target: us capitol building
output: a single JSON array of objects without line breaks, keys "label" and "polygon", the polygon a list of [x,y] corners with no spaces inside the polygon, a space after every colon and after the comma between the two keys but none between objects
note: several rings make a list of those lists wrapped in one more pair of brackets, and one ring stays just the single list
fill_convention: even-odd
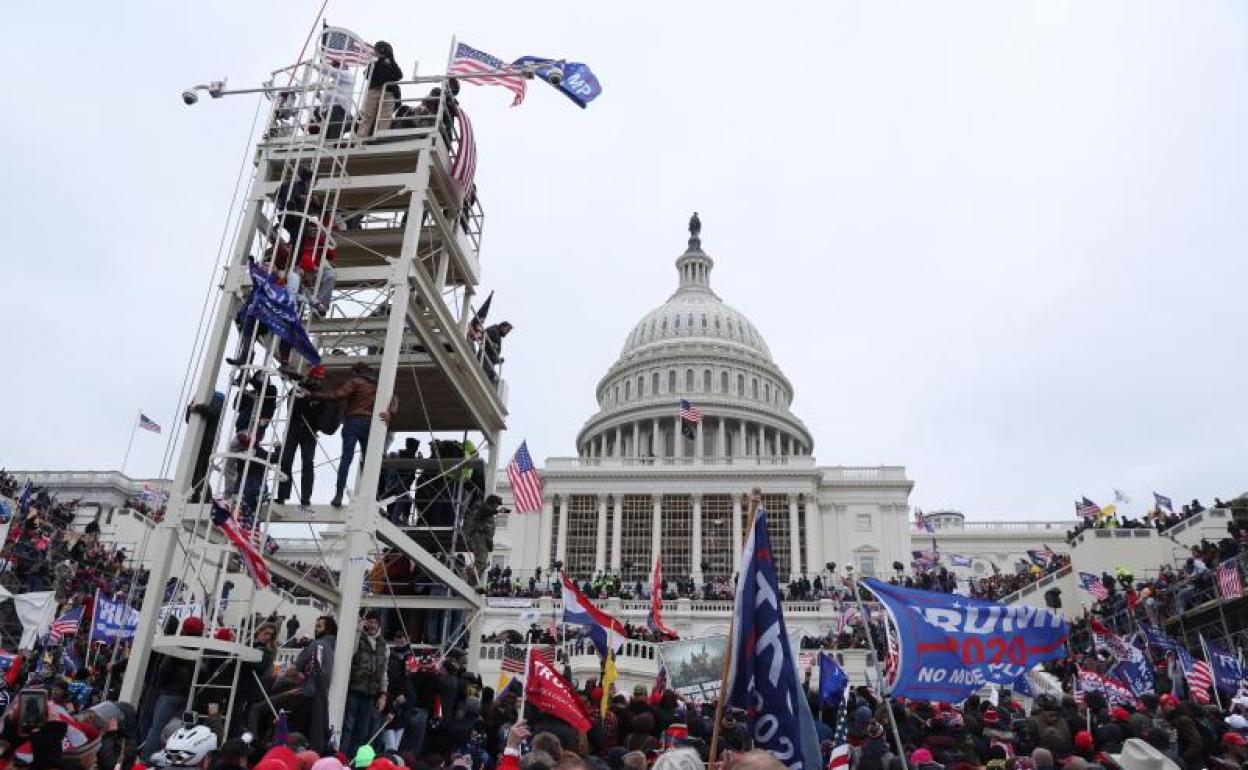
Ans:
[{"label": "us capitol building", "polygon": [[[677,289],[663,304],[643,316],[626,337],[620,355],[599,382],[595,394],[599,407],[576,435],[577,457],[550,457],[542,470],[544,505],[540,514],[511,514],[498,530],[494,560],[523,581],[540,567],[545,583],[555,564],[581,582],[606,569],[621,576],[626,586],[648,581],[660,554],[664,580],[715,581],[737,573],[746,518],[745,493],[756,485],[762,489],[780,581],[830,576],[830,564],[841,573],[851,564],[859,574],[892,576],[894,563],[911,564],[911,550],[930,549],[933,535],[916,529],[908,498],[914,485],[902,465],[820,466],[814,456],[814,436],[790,408],[795,391],[753,323],[714,293],[711,278],[715,260],[701,248],[700,225],[695,214],[686,250],[676,259]],[[929,514],[941,552],[971,556],[971,567],[957,569],[964,577],[990,575],[993,564],[1009,572],[1028,550],[1048,544],[1061,553],[1071,521],[969,523],[956,511]],[[726,610],[669,622],[682,635],[713,631],[726,622]],[[702,417],[692,438],[683,435],[679,407],[681,399],[695,404]],[[626,620],[644,622],[644,608],[636,618],[624,602]],[[505,477],[497,493],[511,504]]]}]

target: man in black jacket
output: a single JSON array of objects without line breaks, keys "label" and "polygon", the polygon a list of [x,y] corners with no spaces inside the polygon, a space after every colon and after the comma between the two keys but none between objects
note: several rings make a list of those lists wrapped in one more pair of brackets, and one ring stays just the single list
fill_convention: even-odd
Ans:
[{"label": "man in black jacket", "polygon": [[373,46],[378,58],[373,62],[357,135],[362,139],[371,136],[375,128],[388,129],[397,104],[401,98],[401,91],[396,81],[403,79],[403,72],[396,62],[391,45],[385,41],[379,41]]},{"label": "man in black jacket", "polygon": [[317,429],[324,406],[315,394],[323,388],[325,369],[319,365],[311,368],[301,383],[302,394],[294,399],[280,463],[283,479],[279,484],[276,502],[284,505],[291,494],[293,461],[296,449],[300,452],[301,468],[299,496],[301,506],[310,506],[314,481],[314,473]]},{"label": "man in black jacket", "polygon": [[494,368],[503,362],[502,352],[503,338],[509,334],[513,327],[507,320],[502,323],[490,326],[484,332],[484,352],[483,368],[491,382],[497,383],[498,379]]}]

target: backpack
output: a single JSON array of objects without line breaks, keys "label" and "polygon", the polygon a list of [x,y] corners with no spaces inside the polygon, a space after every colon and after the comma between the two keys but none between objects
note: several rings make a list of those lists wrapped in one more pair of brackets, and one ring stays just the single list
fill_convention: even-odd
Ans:
[{"label": "backpack", "polygon": [[346,403],[340,400],[322,403],[316,427],[317,432],[327,435],[333,435],[344,421],[346,409]]}]

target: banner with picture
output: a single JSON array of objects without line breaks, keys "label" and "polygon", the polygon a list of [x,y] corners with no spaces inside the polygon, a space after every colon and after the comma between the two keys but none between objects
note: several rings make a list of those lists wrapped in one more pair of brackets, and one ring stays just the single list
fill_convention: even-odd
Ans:
[{"label": "banner with picture", "polygon": [[719,635],[659,644],[660,663],[666,669],[670,688],[682,695],[696,701],[710,702],[718,698],[723,669],[723,664],[727,649],[727,636]]}]

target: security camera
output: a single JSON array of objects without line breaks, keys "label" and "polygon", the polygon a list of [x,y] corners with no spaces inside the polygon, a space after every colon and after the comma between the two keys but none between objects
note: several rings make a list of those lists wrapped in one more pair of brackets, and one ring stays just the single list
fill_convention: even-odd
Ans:
[{"label": "security camera", "polygon": [[560,85],[564,76],[563,70],[557,67],[552,67],[547,74],[546,78],[551,85],[556,86]]},{"label": "security camera", "polygon": [[207,90],[210,96],[215,99],[222,97],[226,82],[223,79],[218,81],[210,81],[207,87]]},{"label": "security camera", "polygon": [[188,106],[196,104],[198,100],[198,96],[194,90],[187,89],[182,92],[182,101]]}]

